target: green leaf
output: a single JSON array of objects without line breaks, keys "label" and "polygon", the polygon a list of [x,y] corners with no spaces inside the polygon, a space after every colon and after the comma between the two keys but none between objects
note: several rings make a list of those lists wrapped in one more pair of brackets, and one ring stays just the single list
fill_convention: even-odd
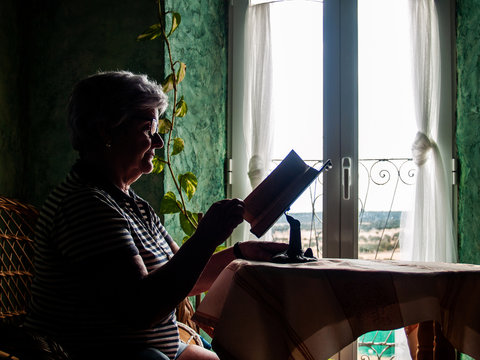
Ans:
[{"label": "green leaf", "polygon": [[176,197],[174,193],[169,191],[164,196],[161,201],[159,211],[162,214],[172,214],[180,212],[181,204],[180,202],[176,200]]},{"label": "green leaf", "polygon": [[172,128],[172,124],[170,120],[166,118],[161,118],[159,119],[158,128],[158,132],[161,134],[166,134],[170,132]]},{"label": "green leaf", "polygon": [[177,71],[176,78],[177,84],[178,84],[183,81],[184,77],[185,79],[186,71],[186,64],[182,62],[179,62],[180,66],[179,65],[179,70]]},{"label": "green leaf", "polygon": [[[196,227],[191,224],[187,218],[183,213],[180,213],[179,216],[180,224],[183,231],[189,236],[193,235],[196,229]],[[189,218],[194,220],[194,222],[198,223],[198,214],[192,213],[189,211],[187,211],[187,216],[188,214]]]},{"label": "green leaf", "polygon": [[183,151],[184,147],[184,140],[181,138],[177,138],[179,137],[175,138],[174,137],[173,150],[171,155],[173,156],[178,154]]},{"label": "green leaf", "polygon": [[184,237],[182,241],[182,245],[183,244],[192,236],[187,235],[185,236]]},{"label": "green leaf", "polygon": [[176,12],[172,12],[172,26],[168,34],[167,33],[167,38],[177,29],[181,22],[181,16],[180,14]]},{"label": "green leaf", "polygon": [[188,200],[191,200],[196,191],[198,183],[198,181],[195,175],[191,172],[187,172],[187,173],[179,175],[178,179],[182,189],[184,190],[188,198]]},{"label": "green leaf", "polygon": [[228,247],[224,245],[220,245],[218,246],[217,246],[214,252],[216,252],[214,253],[222,251],[224,250]]},{"label": "green leaf", "polygon": [[167,76],[162,83],[162,90],[165,94],[169,92],[174,89],[173,82],[173,74],[171,74]]},{"label": "green leaf", "polygon": [[152,164],[153,162],[153,168],[152,173],[156,174],[160,174],[164,169],[166,163],[164,159],[158,156],[155,156],[153,159]]},{"label": "green leaf", "polygon": [[141,34],[137,36],[137,41],[149,40],[153,40],[157,38],[158,37],[162,36],[162,28],[161,24],[157,23],[157,24],[152,25],[146,30]]},{"label": "green leaf", "polygon": [[185,116],[188,110],[187,104],[182,96],[180,100],[178,101],[176,105],[175,116],[180,117],[180,118]]}]

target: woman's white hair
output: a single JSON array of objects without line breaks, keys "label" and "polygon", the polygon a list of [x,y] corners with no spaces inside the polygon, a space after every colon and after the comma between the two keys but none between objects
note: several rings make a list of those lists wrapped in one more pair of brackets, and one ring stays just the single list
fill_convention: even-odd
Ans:
[{"label": "woman's white hair", "polygon": [[108,134],[123,123],[131,114],[139,110],[152,109],[158,109],[159,115],[165,111],[168,104],[168,98],[163,92],[161,86],[143,74],[136,74],[126,71],[112,71],[110,72],[100,72],[83,79],[75,85],[70,100],[68,108],[68,123],[71,133],[72,147],[81,153],[86,150],[92,150],[100,146],[104,146],[104,134]]}]

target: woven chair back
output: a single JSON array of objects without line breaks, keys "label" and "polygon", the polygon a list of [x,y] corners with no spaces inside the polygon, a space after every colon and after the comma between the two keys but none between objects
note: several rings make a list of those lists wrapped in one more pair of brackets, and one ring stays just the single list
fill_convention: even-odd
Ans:
[{"label": "woven chair back", "polygon": [[0,321],[13,324],[18,324],[22,323],[30,296],[30,286],[33,276],[34,271],[33,258],[33,241],[34,227],[38,216],[38,212],[33,206],[22,203],[16,200],[0,196]]},{"label": "woven chair back", "polygon": [[[30,286],[33,279],[34,269],[34,250],[33,241],[35,224],[39,214],[37,209],[32,206],[7,197],[0,196],[0,322],[13,325],[22,325],[30,296]],[[189,326],[183,325],[180,333],[182,340],[191,342],[203,346],[198,336],[191,336],[200,330],[197,325],[191,320],[194,310],[187,297],[177,306],[177,319]]]}]

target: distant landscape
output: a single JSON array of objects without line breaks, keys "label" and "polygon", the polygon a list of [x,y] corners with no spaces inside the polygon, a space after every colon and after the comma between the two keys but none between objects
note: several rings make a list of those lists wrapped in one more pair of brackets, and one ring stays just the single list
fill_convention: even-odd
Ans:
[{"label": "distant landscape", "polygon": [[[359,258],[371,259],[375,258],[380,259],[388,259],[392,258],[392,254],[398,254],[398,239],[400,231],[401,212],[372,211],[370,212],[364,212],[359,218]],[[301,225],[302,239],[303,248],[312,247],[315,254],[318,242],[319,253],[321,253],[322,241],[322,213],[317,213],[313,220],[311,213],[290,213],[288,214],[300,221]],[[272,234],[274,239],[278,241],[288,242],[289,238],[289,224],[283,214],[272,228]]]}]

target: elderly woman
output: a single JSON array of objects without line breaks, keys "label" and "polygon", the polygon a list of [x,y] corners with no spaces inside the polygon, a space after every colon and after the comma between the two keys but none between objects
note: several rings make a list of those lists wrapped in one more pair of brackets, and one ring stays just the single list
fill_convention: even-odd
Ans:
[{"label": "elderly woman", "polygon": [[[167,107],[167,99],[158,85],[143,75],[137,75],[127,72],[106,72],[91,76],[79,82],[74,89],[69,106],[69,126],[71,130],[73,148],[79,152],[79,158],[66,178],[47,198],[38,222],[36,244],[36,276],[33,283],[31,308],[25,326],[50,335],[60,343],[74,359],[218,359],[213,352],[194,345],[180,343],[174,309],[187,296],[206,291],[220,271],[235,257],[231,248],[214,254],[216,247],[227,239],[233,230],[243,219],[244,204],[240,199],[225,200],[214,203],[205,214],[193,236],[180,249],[168,234],[151,207],[131,189],[131,185],[143,175],[150,173],[155,150],[163,146],[163,142],[157,131],[158,117]],[[245,258],[255,260],[269,260],[275,254],[286,249],[284,243],[242,242],[239,249]]]}]

